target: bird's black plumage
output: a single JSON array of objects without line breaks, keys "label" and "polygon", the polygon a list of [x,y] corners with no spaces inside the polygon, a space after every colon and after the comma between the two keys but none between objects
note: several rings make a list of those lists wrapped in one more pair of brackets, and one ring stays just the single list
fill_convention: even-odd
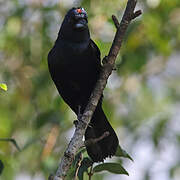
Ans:
[{"label": "bird's black plumage", "polygon": [[[63,21],[59,32],[58,37],[53,47],[50,51],[48,55],[48,64],[50,73],[53,80],[60,94],[64,100],[71,108],[78,115],[78,107],[81,106],[81,113],[83,113],[93,89],[99,76],[101,67],[100,56],[100,52],[98,48],[94,42],[90,38],[89,30],[87,24],[87,14],[83,8],[71,8],[66,15]],[[94,162],[98,162],[103,161],[106,157],[110,157],[115,154],[118,144],[118,139],[113,129],[109,123],[102,109],[102,96],[91,119],[90,125],[87,129],[85,135],[85,139],[96,138],[100,137],[106,130],[111,134],[95,144],[86,147],[89,155]]]}]

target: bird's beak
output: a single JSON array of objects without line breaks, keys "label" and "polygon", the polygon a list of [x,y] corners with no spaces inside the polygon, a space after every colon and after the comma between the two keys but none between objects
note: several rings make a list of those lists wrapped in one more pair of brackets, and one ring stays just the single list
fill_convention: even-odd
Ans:
[{"label": "bird's beak", "polygon": [[79,19],[75,25],[75,29],[85,29],[87,26],[87,21],[84,19]]}]

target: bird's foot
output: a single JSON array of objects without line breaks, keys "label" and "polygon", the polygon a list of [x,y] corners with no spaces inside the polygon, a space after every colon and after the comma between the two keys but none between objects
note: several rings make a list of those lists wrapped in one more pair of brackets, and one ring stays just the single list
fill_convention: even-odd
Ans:
[{"label": "bird's foot", "polygon": [[75,126],[76,128],[77,126],[79,121],[78,120],[74,120],[73,123]]},{"label": "bird's foot", "polygon": [[[80,122],[81,122],[86,125],[87,125],[87,122],[83,120],[82,119],[83,114],[81,112],[81,107],[79,104],[78,109],[78,111],[77,120],[76,120],[73,122],[76,128],[78,124]],[[88,127],[92,128],[91,124],[89,122]]]},{"label": "bird's foot", "polygon": [[77,116],[77,120],[79,121],[83,120],[82,119],[83,114],[78,114]]},{"label": "bird's foot", "polygon": [[[108,63],[108,56],[105,56],[102,61],[102,63],[103,65]],[[116,65],[114,68],[113,66],[113,71],[116,71],[117,70]]]},{"label": "bird's foot", "polygon": [[78,121],[81,122],[86,125],[87,125],[87,127],[93,128],[92,127],[91,123],[87,123],[87,122],[81,119]]},{"label": "bird's foot", "polygon": [[[76,128],[78,124],[80,122],[81,122],[86,125],[87,123],[87,122],[83,120],[81,118],[77,120],[74,120],[73,124],[74,124]],[[89,122],[88,127],[92,128],[91,122],[90,124]]]},{"label": "bird's foot", "polygon": [[77,117],[78,121],[81,121],[83,114],[81,112],[81,107],[82,106],[78,105],[78,112]]},{"label": "bird's foot", "polygon": [[77,120],[76,120],[73,122],[76,128],[78,124],[78,123],[83,120],[82,119],[83,114],[81,112],[81,107],[82,106],[78,105],[78,109]]},{"label": "bird's foot", "polygon": [[108,56],[105,56],[102,61],[103,65],[107,63],[108,61]]}]

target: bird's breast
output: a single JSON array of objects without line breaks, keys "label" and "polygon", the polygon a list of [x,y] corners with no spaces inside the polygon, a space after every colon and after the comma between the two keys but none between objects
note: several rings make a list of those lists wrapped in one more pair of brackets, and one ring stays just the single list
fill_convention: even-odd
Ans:
[{"label": "bird's breast", "polygon": [[55,77],[60,77],[55,79],[60,83],[59,81],[63,81],[63,83],[66,82],[66,83],[71,82],[77,83],[78,85],[82,87],[86,87],[93,86],[97,79],[99,74],[99,70],[97,66],[97,61],[98,61],[94,56],[91,49],[89,47],[89,42],[78,43],[68,43],[63,41],[57,45],[59,46],[54,47],[57,48],[56,51],[58,54],[56,60],[55,70],[56,74]]}]

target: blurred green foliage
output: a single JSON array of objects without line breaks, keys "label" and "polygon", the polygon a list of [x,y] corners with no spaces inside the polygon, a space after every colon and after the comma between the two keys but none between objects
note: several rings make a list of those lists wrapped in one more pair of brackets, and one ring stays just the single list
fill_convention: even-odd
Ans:
[{"label": "blurred green foliage", "polygon": [[[9,87],[7,92],[0,90],[0,138],[13,138],[21,149],[20,153],[12,143],[0,141],[0,172],[4,168],[0,178],[7,180],[17,179],[24,174],[34,178],[47,179],[50,173],[55,171],[60,158],[73,132],[73,121],[76,117],[59,96],[50,77],[47,66],[47,55],[55,40],[61,23],[67,10],[73,6],[83,6],[88,12],[91,35],[101,50],[101,57],[106,56],[113,40],[115,28],[111,19],[112,14],[117,15],[120,19],[126,4],[126,0],[103,1],[85,0],[80,1],[60,0],[0,0],[0,82],[4,82]],[[144,179],[180,179],[180,156],[179,152],[180,144],[180,115],[179,111],[180,105],[180,61],[180,0],[139,0],[137,9],[142,9],[143,15],[135,20],[130,26],[127,33],[116,64],[118,70],[113,73],[104,92],[104,109],[111,123],[118,134],[121,146],[134,158],[134,163],[124,160],[123,165],[130,175],[128,180]],[[93,179],[100,180],[107,178],[108,173],[97,174],[93,175]],[[120,176],[111,174],[114,178]],[[122,179],[126,180],[127,178],[121,175]],[[83,173],[86,180],[88,175]],[[112,159],[118,163],[119,159]]]},{"label": "blurred green foliage", "polygon": [[6,91],[7,91],[7,85],[4,83],[0,83],[0,89]]}]

